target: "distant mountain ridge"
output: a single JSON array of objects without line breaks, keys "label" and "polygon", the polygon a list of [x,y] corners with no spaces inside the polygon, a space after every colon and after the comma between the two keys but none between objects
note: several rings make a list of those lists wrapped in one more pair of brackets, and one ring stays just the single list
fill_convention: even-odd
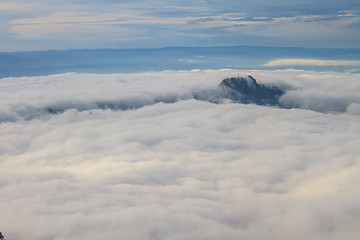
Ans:
[{"label": "distant mountain ridge", "polygon": [[[21,52],[0,52],[0,78],[10,77],[33,76],[40,76],[58,74],[70,72],[83,73],[128,73],[152,71],[175,70],[212,69],[221,69],[225,68],[236,69],[285,69],[289,66],[265,66],[265,64],[272,60],[285,58],[301,58],[306,59],[313,58],[317,59],[346,60],[360,60],[360,49],[328,49],[316,48],[316,49],[293,47],[266,47],[244,46],[222,47],[175,47],[140,49],[84,49],[37,51]],[[342,71],[347,68],[344,66],[333,67],[335,66],[291,66],[291,68],[296,68],[308,70],[321,70]]]}]

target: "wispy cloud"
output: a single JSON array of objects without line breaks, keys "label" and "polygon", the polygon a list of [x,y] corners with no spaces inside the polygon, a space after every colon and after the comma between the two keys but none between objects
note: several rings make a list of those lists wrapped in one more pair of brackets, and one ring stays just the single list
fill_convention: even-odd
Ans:
[{"label": "wispy cloud", "polygon": [[147,33],[139,28],[132,28],[123,25],[138,24],[144,22],[151,21],[152,18],[148,17],[140,17],[136,19],[130,14],[104,14],[96,15],[86,12],[58,12],[49,16],[36,18],[22,19],[18,19],[10,22],[12,25],[12,30],[23,37],[40,38],[55,38],[62,34],[62,38],[73,38],[73,39],[85,37],[86,38],[91,37],[89,41],[96,39],[116,38],[120,41],[129,40],[129,38],[143,38]]},{"label": "wispy cloud", "polygon": [[[116,34],[112,37],[116,37],[118,32],[123,33],[125,29],[130,31],[130,25],[133,34],[129,31],[127,35],[133,35],[134,37],[138,37],[146,32],[141,30],[149,26],[164,25],[184,25],[191,21],[199,19],[195,17],[187,17],[181,18],[177,17],[169,18],[162,18],[147,16],[114,13],[98,14],[94,14],[90,12],[57,12],[49,16],[34,18],[18,19],[11,21],[12,30],[22,36],[33,37],[41,37],[48,38],[48,34],[65,33],[77,35],[79,31],[83,34],[92,35],[106,32]],[[99,34],[99,37],[104,36]]]},{"label": "wispy cloud", "polygon": [[33,7],[34,7],[35,4],[27,3],[8,2],[7,2],[0,2],[0,11],[12,11],[16,10],[17,11],[27,11]]},{"label": "wispy cloud", "polygon": [[[78,33],[88,36],[93,36],[98,35],[97,38],[101,38],[105,40],[112,37],[114,38],[123,33],[125,28],[128,36],[133,36],[133,38],[142,37],[145,35],[155,40],[171,31],[171,35],[181,37],[196,38],[202,35],[230,36],[235,37],[247,36],[256,38],[260,37],[277,39],[282,42],[287,41],[310,41],[317,42],[326,36],[334,42],[339,41],[338,37],[340,32],[344,35],[355,37],[360,34],[355,33],[350,34],[349,26],[356,23],[360,18],[356,13],[341,13],[330,15],[316,15],[270,18],[262,16],[248,17],[244,14],[232,13],[211,14],[198,16],[197,15],[165,17],[154,15],[150,12],[124,12],[116,13],[76,12],[55,12],[47,16],[43,16],[31,18],[23,18],[10,21],[12,31],[23,37],[38,38],[61,37],[56,34],[64,34],[70,36],[80,37]],[[132,28],[133,34],[127,31]],[[109,34],[102,35],[105,31]],[[110,33],[114,33],[113,37]]]},{"label": "wispy cloud", "polygon": [[[262,0],[251,3],[232,1],[155,1],[151,0],[129,1],[106,1],[101,3],[94,1],[66,1],[66,5],[59,1],[48,2],[50,1],[36,0],[33,8],[25,7],[27,1],[17,2],[19,1],[0,3],[0,9],[10,13],[15,9],[25,11],[23,15],[12,14],[5,15],[7,20],[0,22],[0,27],[6,31],[5,38],[11,46],[19,40],[24,41],[42,41],[50,43],[57,41],[69,46],[77,44],[79,40],[85,40],[80,36],[87,36],[86,44],[93,41],[96,46],[109,46],[109,43],[127,29],[134,30],[133,34],[127,32],[127,43],[124,47],[130,45],[137,39],[151,39],[153,43],[159,43],[167,45],[174,45],[174,43],[182,43],[188,46],[195,43],[203,42],[203,36],[217,36],[207,39],[207,44],[219,45],[224,42],[242,44],[265,45],[278,46],[282,45],[305,46],[322,46],[326,43],[327,47],[343,45],[353,47],[357,46],[360,33],[356,30],[360,21],[359,13],[357,9],[350,10],[343,5],[333,6],[328,12],[311,10],[312,3],[307,0],[305,6],[301,11],[297,11],[289,3],[284,1],[264,5]],[[146,45],[150,41],[138,41]],[[283,4],[283,8],[277,8]],[[104,30],[109,34],[103,34]]]},{"label": "wispy cloud", "polygon": [[356,42],[355,39],[360,37],[360,32],[355,30],[354,24],[356,25],[360,20],[360,15],[343,16],[336,14],[316,15],[304,15],[285,17],[276,17],[268,21],[263,21],[257,24],[245,24],[241,26],[234,25],[227,28],[230,31],[255,37],[256,36],[269,39],[273,39],[275,41],[286,42],[294,44],[300,44],[306,42],[308,46],[336,46],[336,43],[342,42],[346,38],[348,42]]}]

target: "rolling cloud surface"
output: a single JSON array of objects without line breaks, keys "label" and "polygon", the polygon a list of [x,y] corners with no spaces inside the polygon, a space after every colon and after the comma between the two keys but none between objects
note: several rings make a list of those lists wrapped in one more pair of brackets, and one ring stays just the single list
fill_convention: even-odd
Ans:
[{"label": "rolling cloud surface", "polygon": [[[78,74],[72,73],[40,77],[0,78],[0,194],[1,230],[7,239],[231,239],[339,239],[354,240],[360,233],[360,193],[360,120],[360,75],[355,73],[317,72],[293,70],[269,71],[208,70],[204,71],[170,71],[127,74]],[[213,98],[222,79],[229,77],[252,75],[261,84],[287,89],[279,101],[285,108],[236,103],[224,98],[217,103],[202,100]],[[200,93],[207,97],[197,101],[194,96]]]}]

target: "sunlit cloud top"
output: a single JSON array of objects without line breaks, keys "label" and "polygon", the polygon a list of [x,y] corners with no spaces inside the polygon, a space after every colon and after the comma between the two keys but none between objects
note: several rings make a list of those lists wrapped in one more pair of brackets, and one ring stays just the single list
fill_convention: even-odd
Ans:
[{"label": "sunlit cloud top", "polygon": [[258,0],[250,2],[229,0],[215,1],[157,1],[151,0],[129,1],[85,1],[81,0],[73,1],[16,0],[0,2],[0,29],[3,33],[0,37],[0,51],[6,51],[81,48],[124,48],[147,47],[182,46],[250,45],[276,46],[329,47],[359,47],[360,5],[359,1],[304,1],[300,4],[296,1],[272,1]]},{"label": "sunlit cloud top", "polygon": [[350,60],[330,60],[310,59],[277,59],[279,60],[274,60],[267,63],[263,66],[270,66],[268,67],[275,66],[289,66],[293,65],[308,66],[348,66],[346,65],[355,66],[360,66],[360,61]]}]

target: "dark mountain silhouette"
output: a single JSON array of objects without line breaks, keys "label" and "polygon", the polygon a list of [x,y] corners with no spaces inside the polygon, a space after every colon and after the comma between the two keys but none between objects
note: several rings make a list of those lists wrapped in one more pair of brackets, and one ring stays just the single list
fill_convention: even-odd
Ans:
[{"label": "dark mountain silhouette", "polygon": [[258,82],[251,76],[246,77],[226,78],[220,83],[219,87],[223,92],[223,97],[233,100],[231,101],[247,104],[252,103],[260,105],[279,105],[279,100],[278,102],[279,97],[285,93],[284,90],[274,86],[269,86],[256,83]]}]

